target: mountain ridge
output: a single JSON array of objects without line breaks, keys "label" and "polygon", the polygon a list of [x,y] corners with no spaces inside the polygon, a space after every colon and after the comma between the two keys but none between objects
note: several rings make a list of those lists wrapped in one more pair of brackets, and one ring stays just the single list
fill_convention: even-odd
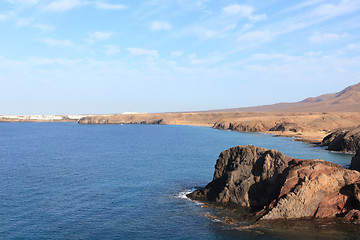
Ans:
[{"label": "mountain ridge", "polygon": [[350,86],[338,92],[334,93],[328,93],[315,97],[309,97],[303,100],[298,102],[284,103],[279,103],[273,104],[239,108],[222,109],[216,110],[211,110],[211,112],[277,112],[340,112],[360,112],[360,82]]}]

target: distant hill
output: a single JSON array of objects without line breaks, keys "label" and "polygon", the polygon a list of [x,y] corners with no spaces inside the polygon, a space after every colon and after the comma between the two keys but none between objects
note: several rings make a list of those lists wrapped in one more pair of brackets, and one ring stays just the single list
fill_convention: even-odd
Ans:
[{"label": "distant hill", "polygon": [[348,87],[341,91],[336,93],[332,93],[324,94],[320,96],[316,97],[310,97],[303,100],[299,102],[287,103],[279,103],[270,105],[266,105],[251,107],[241,108],[223,109],[210,111],[213,112],[233,112],[237,111],[248,112],[360,112],[360,83],[353,85]]}]

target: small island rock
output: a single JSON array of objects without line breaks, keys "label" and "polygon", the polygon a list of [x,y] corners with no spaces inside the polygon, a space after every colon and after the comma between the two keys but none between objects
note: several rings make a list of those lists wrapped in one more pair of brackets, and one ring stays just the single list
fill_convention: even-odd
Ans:
[{"label": "small island rock", "polygon": [[343,217],[348,214],[349,219],[355,219],[360,206],[360,172],[346,169],[339,165],[318,159],[310,160],[295,159],[285,155],[278,151],[249,145],[234,147],[224,151],[220,155],[215,166],[214,178],[207,186],[188,195],[189,199],[222,204],[235,204],[242,207],[248,207],[251,211],[256,220],[307,218]]}]

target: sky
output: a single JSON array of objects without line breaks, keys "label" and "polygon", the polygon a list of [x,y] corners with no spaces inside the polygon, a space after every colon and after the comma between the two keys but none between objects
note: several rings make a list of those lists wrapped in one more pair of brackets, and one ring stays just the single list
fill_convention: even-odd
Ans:
[{"label": "sky", "polygon": [[207,110],[251,106],[284,102],[293,102],[331,92],[337,92],[348,86],[360,82],[360,0],[306,0],[302,1],[284,0],[132,0],[0,0],[0,114],[100,114],[130,112],[161,112]]}]

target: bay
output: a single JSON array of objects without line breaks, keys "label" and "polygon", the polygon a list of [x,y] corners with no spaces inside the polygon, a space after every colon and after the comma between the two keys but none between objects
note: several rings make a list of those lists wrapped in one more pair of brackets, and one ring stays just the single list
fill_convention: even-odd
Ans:
[{"label": "bay", "polygon": [[345,166],[349,165],[352,155],[335,153],[286,138],[257,133],[241,133],[194,126],[158,125],[81,125],[74,123],[0,123],[0,239],[306,239],[355,239],[359,230],[357,225],[338,222],[294,221],[278,224],[272,224],[243,231],[206,215],[222,216],[227,213],[222,210],[204,207],[184,197],[185,193],[197,187],[205,186],[212,178],[215,162],[220,152],[233,146],[250,144],[279,150],[292,157],[309,159],[319,158],[334,162]]}]

